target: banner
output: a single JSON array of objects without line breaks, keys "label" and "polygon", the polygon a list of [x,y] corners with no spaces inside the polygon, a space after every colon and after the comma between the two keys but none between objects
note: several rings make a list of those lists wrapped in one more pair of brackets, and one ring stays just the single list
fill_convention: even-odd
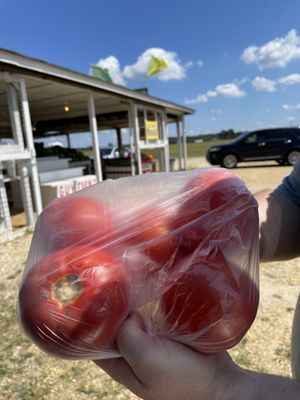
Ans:
[{"label": "banner", "polygon": [[159,132],[158,125],[158,121],[146,120],[145,122],[145,126],[146,140],[158,140],[159,138]]}]

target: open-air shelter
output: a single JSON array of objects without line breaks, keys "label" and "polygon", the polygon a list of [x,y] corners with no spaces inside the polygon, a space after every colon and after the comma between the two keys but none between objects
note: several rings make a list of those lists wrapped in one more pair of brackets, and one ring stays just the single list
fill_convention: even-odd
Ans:
[{"label": "open-air shelter", "polygon": [[[50,133],[68,134],[79,132],[90,132],[92,137],[94,168],[97,181],[103,181],[98,136],[98,130],[116,129],[119,145],[122,141],[122,128],[129,128],[134,159],[132,165],[132,174],[142,174],[141,152],[145,149],[156,149],[160,156],[160,171],[169,171],[169,156],[168,125],[174,122],[176,126],[179,169],[186,169],[186,146],[184,124],[184,117],[194,113],[193,109],[165,100],[151,96],[142,91],[134,90],[98,79],[94,77],[0,48],[0,236],[13,234],[5,184],[10,178],[10,162],[14,162],[17,167],[12,174],[14,179],[19,179],[24,209],[28,226],[34,226],[35,218],[43,209],[34,140],[46,136]],[[12,141],[4,141],[9,137]]]}]

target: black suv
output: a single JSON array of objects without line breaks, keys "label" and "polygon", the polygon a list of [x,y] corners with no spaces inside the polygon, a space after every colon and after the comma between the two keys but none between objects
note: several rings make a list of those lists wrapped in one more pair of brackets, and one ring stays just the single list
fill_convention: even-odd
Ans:
[{"label": "black suv", "polygon": [[207,161],[213,165],[220,165],[226,168],[232,168],[236,167],[238,162],[275,160],[280,165],[294,165],[300,154],[300,127],[289,127],[287,128],[276,128],[254,131],[242,134],[230,143],[222,145],[215,145],[209,148],[206,155]]}]

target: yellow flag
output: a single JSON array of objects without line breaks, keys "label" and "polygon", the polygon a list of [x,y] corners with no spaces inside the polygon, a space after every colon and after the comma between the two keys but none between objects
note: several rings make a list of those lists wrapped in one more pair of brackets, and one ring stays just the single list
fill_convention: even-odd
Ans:
[{"label": "yellow flag", "polygon": [[152,55],[151,58],[149,66],[147,72],[146,76],[151,76],[155,74],[159,73],[166,69],[168,67],[169,63],[166,59],[160,58]]}]

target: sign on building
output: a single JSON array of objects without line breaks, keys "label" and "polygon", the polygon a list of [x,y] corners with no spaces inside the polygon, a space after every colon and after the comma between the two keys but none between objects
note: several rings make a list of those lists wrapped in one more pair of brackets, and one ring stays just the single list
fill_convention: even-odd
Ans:
[{"label": "sign on building", "polygon": [[145,126],[146,140],[151,140],[151,141],[160,139],[159,138],[159,134],[158,121],[148,120],[145,121]]}]

